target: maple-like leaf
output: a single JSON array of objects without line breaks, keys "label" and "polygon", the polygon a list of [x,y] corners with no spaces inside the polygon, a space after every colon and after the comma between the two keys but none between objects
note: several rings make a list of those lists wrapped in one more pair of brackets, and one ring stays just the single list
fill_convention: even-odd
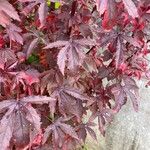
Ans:
[{"label": "maple-like leaf", "polygon": [[1,15],[0,20],[0,24],[5,27],[7,26],[5,25],[9,25],[11,21],[10,18],[12,18],[12,19],[20,21],[19,15],[18,14],[14,7],[6,0],[0,0],[0,17]]},{"label": "maple-like leaf", "polygon": [[63,118],[58,118],[54,123],[48,126],[45,130],[43,139],[42,143],[44,144],[48,139],[50,135],[52,135],[53,141],[53,146],[54,148],[58,147],[62,147],[63,143],[64,145],[65,139],[65,135],[68,135],[73,138],[77,140],[79,140],[78,137],[78,136],[73,127],[72,128],[69,124],[63,123],[67,120]]},{"label": "maple-like leaf", "polygon": [[0,111],[4,113],[6,110],[6,112],[1,120],[0,125],[0,139],[1,139],[0,143],[2,148],[5,149],[9,146],[9,143],[12,137],[15,139],[13,139],[14,144],[18,147],[25,146],[29,141],[29,135],[31,131],[29,130],[33,129],[37,131],[36,134],[38,134],[41,130],[41,119],[35,108],[32,107],[31,104],[43,104],[48,103],[53,100],[55,100],[50,97],[44,96],[32,96],[28,97],[25,97],[23,98],[18,101],[14,99],[6,100],[0,102]]},{"label": "maple-like leaf", "polygon": [[113,0],[96,0],[97,9],[100,15],[104,14],[104,19],[103,17],[102,24],[103,28],[106,28],[104,29],[109,30],[113,28],[114,25],[115,27],[116,23],[117,11],[116,2]]},{"label": "maple-like leaf", "polygon": [[4,13],[5,12],[0,11],[0,25],[1,25],[5,27],[7,26],[5,25],[8,25],[11,21],[10,17]]},{"label": "maple-like leaf", "polygon": [[31,4],[30,4],[24,8],[24,11],[23,11],[26,16],[28,13],[29,12],[37,5],[39,4],[40,5],[38,9],[39,18],[40,22],[40,28],[44,26],[46,19],[45,21],[48,12],[48,8],[47,3],[45,0],[18,0],[21,2],[31,2]]},{"label": "maple-like leaf", "polygon": [[88,122],[84,124],[80,124],[76,129],[78,134],[79,139],[80,139],[84,142],[85,142],[87,134],[88,132],[90,136],[95,140],[97,140],[97,137],[95,132],[91,127],[97,126],[95,125],[97,124],[90,122]]},{"label": "maple-like leaf", "polygon": [[3,69],[8,66],[14,63],[14,61],[15,63],[17,59],[15,54],[11,49],[5,48],[7,49],[1,49],[0,52],[0,68]]},{"label": "maple-like leaf", "polygon": [[123,85],[119,85],[115,86],[112,90],[113,95],[114,94],[116,104],[114,108],[113,108],[117,113],[121,108],[126,102],[128,97],[131,99],[133,106],[136,112],[137,110],[138,112],[138,88],[134,80],[131,78],[124,77],[124,85],[122,86]]},{"label": "maple-like leaf", "polygon": [[1,120],[0,125],[0,141],[1,149],[5,150],[6,149],[8,148],[10,141],[12,137],[13,132],[12,131],[12,116],[10,114],[12,113],[12,109],[10,109]]},{"label": "maple-like leaf", "polygon": [[21,83],[23,86],[24,90],[26,89],[25,85],[30,85],[30,86],[34,83],[38,83],[39,81],[39,72],[37,70],[33,69],[29,69],[25,71],[15,72],[8,72],[14,76],[13,80],[14,78],[12,86],[13,89],[18,85]]},{"label": "maple-like leaf", "polygon": [[117,47],[116,54],[116,68],[119,68],[120,64],[122,64],[124,60],[122,59],[124,59],[123,54],[124,48],[122,44],[122,42],[119,36],[117,39],[117,44],[116,49]]},{"label": "maple-like leaf", "polygon": [[107,9],[107,6],[108,0],[96,0],[97,9],[101,16]]},{"label": "maple-like leaf", "polygon": [[37,38],[33,39],[33,42],[32,40],[28,48],[26,53],[27,57],[28,58],[31,54],[34,48],[37,46],[38,42],[38,40],[40,39]]},{"label": "maple-like leaf", "polygon": [[38,104],[48,104],[50,102],[56,100],[54,98],[45,96],[27,96],[29,97],[25,97],[21,99],[21,102],[27,103]]},{"label": "maple-like leaf", "polygon": [[60,51],[58,54],[57,61],[57,63],[62,74],[64,75],[65,67],[67,66],[68,69],[74,71],[78,66],[82,66],[80,65],[82,64],[85,57],[85,54],[83,50],[84,50],[86,45],[90,46],[95,44],[95,42],[94,41],[90,39],[87,39],[73,40],[72,39],[68,41],[57,41],[49,44],[43,49],[47,49],[56,47],[60,47],[64,46]]},{"label": "maple-like leaf", "polygon": [[[104,28],[108,29],[112,28],[115,24],[116,19],[115,18],[117,14],[117,10],[115,9],[117,9],[116,5],[117,5],[115,1],[113,0],[96,0],[96,3],[97,9],[100,15],[104,14],[104,18],[103,25]],[[125,7],[125,8],[129,14],[130,16],[134,18],[139,17],[138,11],[133,1],[131,0],[122,0]],[[110,24],[111,22],[112,24],[112,25]]]},{"label": "maple-like leaf", "polygon": [[[89,97],[83,94],[78,90],[74,88],[70,87],[61,87],[57,89],[52,93],[52,95],[51,96],[57,99],[60,113],[65,116],[67,114],[72,114],[76,116],[78,120],[79,122],[81,118],[81,115],[82,117],[84,111],[83,106],[83,101],[88,101],[89,99]],[[52,106],[50,102],[50,107],[53,111],[54,110],[56,109],[52,107],[55,107],[54,102]]]},{"label": "maple-like leaf", "polygon": [[23,45],[23,39],[21,35],[20,34],[22,30],[20,29],[22,28],[17,27],[15,24],[11,23],[6,27],[6,29],[7,33],[10,39],[11,40],[19,43]]},{"label": "maple-like leaf", "polygon": [[97,116],[98,120],[98,123],[99,129],[102,135],[105,135],[106,125],[112,121],[114,114],[114,112],[109,108],[111,107],[109,102],[110,98],[106,95],[104,91],[103,90],[98,94],[97,94],[95,98],[94,97],[93,102],[92,102],[87,105],[90,105],[90,109],[92,113],[92,114],[89,119],[89,122],[93,122],[93,121]]},{"label": "maple-like leaf", "polygon": [[[94,119],[97,118],[100,132],[104,135],[107,124],[110,123],[116,112],[118,112],[128,99],[132,102],[134,109],[138,111],[138,89],[132,77],[132,76],[140,78],[144,76],[149,80],[149,67],[147,57],[149,53],[148,45],[150,38],[149,34],[150,6],[149,0],[52,0],[0,0],[0,31],[0,150],[10,149],[23,150],[27,149],[46,150],[68,150],[79,149],[75,147],[86,140],[87,132],[92,138],[96,140],[96,134],[92,128]],[[83,124],[84,115],[90,110],[92,113],[88,122]]]},{"label": "maple-like leaf", "polygon": [[83,64],[83,68],[88,72],[92,73],[93,72],[98,72],[96,64],[96,59],[95,61],[93,57],[86,57],[84,60]]},{"label": "maple-like leaf", "polygon": [[54,90],[56,88],[60,85],[63,84],[63,78],[62,74],[58,71],[53,69],[52,68],[49,72],[44,75],[41,79],[40,90],[42,95],[43,94],[45,90],[46,91],[49,93],[50,96],[51,94]]},{"label": "maple-like leaf", "polygon": [[133,1],[131,0],[122,0],[127,11],[128,11],[129,15],[133,17],[134,18],[139,17],[138,11]]},{"label": "maple-like leaf", "polygon": [[67,55],[66,55],[68,51],[69,50],[67,46],[66,46],[62,48],[57,57],[57,63],[62,74],[64,75],[65,70],[65,66],[67,59]]},{"label": "maple-like leaf", "polygon": [[44,1],[40,4],[40,6],[38,10],[40,23],[41,23],[40,27],[43,27],[45,24],[46,18],[48,11],[47,3]]},{"label": "maple-like leaf", "polygon": [[[16,147],[21,148],[22,148],[30,142],[30,138],[29,133],[30,135],[30,130],[33,129],[31,124],[28,120],[27,118],[26,120],[26,116],[24,111],[18,111],[13,113],[12,114],[13,121],[12,119],[13,124],[12,127],[13,127],[12,132],[13,130],[13,142],[15,143]],[[32,120],[32,112],[31,114],[30,118],[31,116],[30,120]],[[40,123],[38,121],[36,122],[39,123],[40,126]],[[39,131],[38,129],[37,131]],[[33,124],[33,121],[32,122]]]},{"label": "maple-like leaf", "polygon": [[[129,44],[134,46],[136,48],[141,48],[142,46],[141,42],[135,37],[137,36],[129,36],[128,33],[120,32],[119,32],[115,30],[111,30],[110,32],[106,33],[104,33],[100,28],[100,32],[98,36],[100,36],[99,40],[98,38],[99,46],[104,47],[108,47],[109,50],[112,54],[115,53],[114,55],[115,61],[115,65],[117,69],[118,69],[120,65],[124,63],[125,59],[125,54],[126,56],[125,52],[126,50],[125,43],[123,42],[129,43]],[[109,58],[111,59],[114,57],[112,56]]]},{"label": "maple-like leaf", "polygon": [[38,43],[39,45],[41,41],[45,43],[46,43],[45,39],[43,39],[41,35],[42,33],[40,31],[36,30],[32,30],[28,33],[26,35],[25,33],[23,37],[24,37],[26,45],[24,45],[24,50],[26,54],[26,57],[29,58],[29,56],[33,53],[35,49],[38,45]]}]

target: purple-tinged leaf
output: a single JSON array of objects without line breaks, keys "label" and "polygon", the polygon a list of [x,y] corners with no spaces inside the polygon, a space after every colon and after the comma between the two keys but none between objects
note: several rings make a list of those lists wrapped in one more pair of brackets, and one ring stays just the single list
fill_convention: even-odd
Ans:
[{"label": "purple-tinged leaf", "polygon": [[25,97],[21,99],[21,102],[29,103],[36,104],[45,104],[55,100],[54,98],[45,96],[27,96],[29,97]]},{"label": "purple-tinged leaf", "polygon": [[96,3],[97,9],[100,15],[101,15],[106,11],[107,7],[108,0],[96,0]]},{"label": "purple-tinged leaf", "polygon": [[117,85],[119,86],[116,86],[111,90],[115,98],[115,107],[112,109],[116,112],[118,112],[125,103],[126,103],[127,99],[126,94],[123,88],[124,87]]},{"label": "purple-tinged leaf", "polygon": [[123,49],[120,37],[119,36],[117,40],[117,44],[116,57],[116,68],[119,68],[120,64],[123,63]]},{"label": "purple-tinged leaf", "polygon": [[137,110],[138,112],[138,101],[139,97],[138,92],[138,86],[137,88],[136,84],[132,78],[127,77],[123,77],[124,81],[123,79],[125,85],[124,86],[120,85],[116,85],[116,86],[112,88],[112,92],[115,98],[115,107],[113,108],[117,113],[121,108],[126,102],[127,100],[127,96],[128,97],[131,99],[133,106],[136,112]]},{"label": "purple-tinged leaf", "polygon": [[48,48],[52,49],[51,48],[64,46],[68,44],[68,41],[57,41],[49,44],[45,47],[43,48],[45,49],[50,49]]},{"label": "purple-tinged leaf", "polygon": [[136,47],[141,48],[141,46],[139,42],[138,43],[137,39],[129,36],[123,36],[124,39],[131,44]]},{"label": "purple-tinged leaf", "polygon": [[97,138],[96,134],[93,129],[89,128],[91,127],[86,127],[86,129],[90,135],[94,140],[97,140]]},{"label": "purple-tinged leaf", "polygon": [[78,135],[79,139],[80,139],[84,142],[85,142],[87,135],[86,128],[85,130],[85,125],[82,125],[82,127],[80,127],[78,131]]},{"label": "purple-tinged leaf", "polygon": [[12,137],[13,132],[12,125],[12,116],[10,114],[12,113],[13,109],[13,108],[11,109],[7,112],[6,113],[1,120],[0,125],[0,145],[2,150],[4,150],[8,148],[10,141]]},{"label": "purple-tinged leaf", "polygon": [[75,40],[75,43],[77,43],[84,46],[85,45],[93,46],[96,45],[95,41],[91,39],[78,39],[80,40]]},{"label": "purple-tinged leaf", "polygon": [[16,56],[14,52],[10,49],[6,48],[8,49],[4,49],[0,50],[0,58],[5,62],[11,62],[11,63],[16,61]]},{"label": "purple-tinged leaf", "polygon": [[138,11],[133,1],[131,0],[122,0],[126,9],[131,17],[135,18],[139,17]]},{"label": "purple-tinged leaf", "polygon": [[4,100],[0,102],[0,112],[2,112],[7,109],[11,106],[15,104],[16,103],[14,99],[10,99],[12,100]]},{"label": "purple-tinged leaf", "polygon": [[68,68],[69,70],[73,70],[73,71],[77,69],[78,68],[76,67],[81,65],[80,57],[78,53],[74,47],[72,46],[70,46],[70,50],[68,52],[68,58],[69,56],[68,63]]},{"label": "purple-tinged leaf", "polygon": [[62,48],[58,54],[57,59],[57,63],[60,70],[63,75],[64,75],[65,68],[67,59],[67,55],[66,55],[68,50],[68,46],[64,46],[66,47]]},{"label": "purple-tinged leaf", "polygon": [[27,59],[29,57],[35,47],[37,46],[38,42],[39,39],[37,38],[35,38],[30,44],[27,50]]},{"label": "purple-tinged leaf", "polygon": [[13,140],[16,146],[20,148],[21,148],[27,145],[28,144],[30,140],[29,135],[31,128],[32,127],[30,122],[25,118],[25,112],[23,112],[20,108],[17,112],[15,112],[12,114],[13,118]]},{"label": "purple-tinged leaf", "polygon": [[23,45],[23,39],[21,35],[20,34],[21,30],[22,32],[21,28],[17,27],[16,25],[11,23],[8,27],[7,25],[7,33],[9,36],[10,40],[15,41]]},{"label": "purple-tinged leaf", "polygon": [[44,145],[51,134],[52,132],[52,126],[48,126],[45,130],[42,141],[42,142]]},{"label": "purple-tinged leaf", "polygon": [[64,144],[61,142],[64,142],[64,138],[65,134],[68,135],[73,138],[77,140],[79,139],[77,134],[73,128],[73,126],[72,128],[69,124],[65,124],[64,121],[66,120],[62,118],[58,118],[54,123],[48,126],[45,130],[42,143],[44,144],[48,139],[48,137],[52,134],[53,141],[53,146],[57,146],[55,145],[54,144],[58,144],[56,145],[61,146]]},{"label": "purple-tinged leaf", "polygon": [[7,15],[16,20],[20,21],[20,20],[19,16],[17,12],[11,4],[6,0],[1,0],[0,3],[0,11],[2,11],[6,13]]},{"label": "purple-tinged leaf", "polygon": [[31,3],[25,7],[22,11],[22,13],[26,16],[29,14],[36,5],[36,3]]},{"label": "purple-tinged leaf", "polygon": [[78,136],[74,129],[69,125],[64,123],[60,123],[58,124],[62,131],[69,135],[69,136],[78,140]]},{"label": "purple-tinged leaf", "polygon": [[82,102],[83,101],[85,100],[86,101],[90,99],[85,95],[83,94],[79,91],[78,90],[71,87],[65,87],[63,86],[61,87],[55,91],[53,92],[51,96],[57,99],[59,107],[59,110],[61,114],[65,116],[65,115],[70,113],[71,114],[75,115],[77,117],[78,121],[80,120],[82,115],[83,115],[84,110]]},{"label": "purple-tinged leaf", "polygon": [[46,2],[42,2],[40,5],[38,10],[40,23],[41,23],[40,28],[44,26],[46,19],[48,8],[47,7],[47,3]]},{"label": "purple-tinged leaf", "polygon": [[37,131],[37,135],[39,131],[40,133],[41,127],[41,119],[39,115],[36,111],[37,110],[32,107],[33,106],[28,105],[27,104],[26,109],[27,109],[26,118],[30,123],[32,123],[35,128],[38,132]]},{"label": "purple-tinged leaf", "polygon": [[[84,49],[86,48],[85,46],[95,45],[95,41],[94,43],[93,41],[89,39],[90,40],[86,39],[81,39],[77,40],[71,39],[68,41],[57,41],[49,44],[45,47],[43,48],[46,49],[55,47],[59,47],[64,46],[66,47],[61,49],[59,55],[58,53],[59,57],[58,56],[59,60],[57,60],[57,63],[59,67],[61,72],[62,72],[63,75],[64,73],[64,68],[67,66],[68,69],[74,72],[79,66],[81,66],[85,57],[85,54]],[[63,60],[61,65],[61,62],[62,58],[64,58],[64,60]],[[64,62],[68,61],[67,62],[67,63]],[[62,50],[64,51],[61,51]]]},{"label": "purple-tinged leaf", "polygon": [[124,77],[125,86],[124,87],[123,86],[124,90],[130,99],[133,105],[133,108],[136,110],[134,111],[138,111],[139,99],[139,88],[137,86],[135,81],[134,80],[134,79],[128,77]]},{"label": "purple-tinged leaf", "polygon": [[10,24],[11,20],[9,16],[4,13],[4,12],[0,10],[0,26],[1,24],[4,28],[5,27]]},{"label": "purple-tinged leaf", "polygon": [[64,89],[63,89],[65,93],[66,93],[78,99],[83,100],[89,100],[90,98],[88,96],[84,95],[78,90],[75,88],[64,87]]}]

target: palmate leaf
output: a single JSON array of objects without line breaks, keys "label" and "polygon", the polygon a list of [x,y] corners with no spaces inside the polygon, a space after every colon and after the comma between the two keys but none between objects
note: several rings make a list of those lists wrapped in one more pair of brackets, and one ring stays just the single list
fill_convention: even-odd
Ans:
[{"label": "palmate leaf", "polygon": [[122,43],[121,39],[122,40],[119,36],[117,39],[117,45],[116,49],[117,47],[116,54],[116,68],[118,69],[120,65],[121,64],[122,64],[124,60],[122,59],[124,59],[123,54],[123,49],[124,51],[123,47],[124,48],[122,44]]},{"label": "palmate leaf", "polygon": [[26,54],[26,56],[28,59],[31,55],[32,54],[34,53],[35,47],[36,49],[39,44],[40,44],[41,40],[44,42],[46,41],[42,38],[41,37],[41,32],[37,30],[33,30],[32,32],[32,29],[29,33],[25,34],[24,34],[26,45],[24,46],[24,50]]},{"label": "palmate leaf", "polygon": [[108,0],[96,0],[97,9],[101,16],[105,11],[106,11],[107,7]]},{"label": "palmate leaf", "polygon": [[0,52],[0,68],[3,69],[8,66],[16,62],[17,60],[15,53],[10,49],[6,48],[7,49],[1,49]]},{"label": "palmate leaf", "polygon": [[10,141],[12,137],[13,132],[12,129],[12,118],[11,114],[13,110],[13,107],[10,107],[10,110],[7,112],[6,113],[1,120],[0,125],[0,141],[1,149],[5,150],[6,149],[8,148]]},{"label": "palmate leaf", "polygon": [[47,3],[45,0],[18,0],[21,2],[31,2],[31,4],[30,4],[24,8],[24,12],[30,12],[35,6],[39,4],[40,5],[38,11],[40,23],[40,28],[44,26],[46,19],[45,21],[48,12],[48,8]]},{"label": "palmate leaf", "polygon": [[46,18],[48,11],[47,3],[44,1],[40,4],[40,6],[38,10],[40,23],[41,23],[40,27],[43,27],[45,23],[46,19]]},{"label": "palmate leaf", "polygon": [[79,139],[80,139],[84,142],[85,142],[87,134],[88,132],[90,136],[95,140],[97,140],[97,137],[95,131],[90,127],[96,126],[96,124],[91,122],[88,122],[84,124],[81,124],[77,127],[76,131],[77,130],[78,135]]},{"label": "palmate leaf", "polygon": [[128,12],[130,16],[134,18],[139,17],[138,11],[133,1],[134,0],[122,0],[124,4],[125,8]]},{"label": "palmate leaf", "polygon": [[19,43],[23,45],[23,39],[21,35],[20,34],[22,30],[20,29],[22,28],[17,27],[15,24],[11,23],[7,26],[6,30],[8,35],[10,39],[11,40]]},{"label": "palmate leaf", "polygon": [[0,24],[5,27],[7,26],[5,25],[9,25],[11,20],[9,19],[11,18],[15,20],[21,21],[20,20],[19,15],[18,14],[14,7],[6,0],[0,0],[0,17],[1,15],[0,20]]},{"label": "palmate leaf", "polygon": [[21,99],[21,102],[26,103],[39,104],[48,104],[50,102],[56,100],[54,98],[45,96],[27,96],[29,97],[25,97]]},{"label": "palmate leaf", "polygon": [[23,39],[19,33],[21,32],[21,29],[15,25],[16,24],[11,23],[11,18],[15,20],[21,21],[17,12],[13,6],[6,0],[0,0],[0,26],[1,24],[4,28],[5,26],[7,30],[6,30],[8,35],[11,41],[12,40],[18,42],[21,44],[23,44]]},{"label": "palmate leaf", "polygon": [[[100,48],[101,47],[107,47],[108,45],[109,50],[113,55],[114,53],[115,65],[118,70],[119,68],[119,66],[123,63],[124,63],[125,60],[124,59],[126,54],[125,53],[126,49],[125,44],[125,42],[131,44],[129,45],[133,45],[136,48],[142,48],[142,42],[139,41],[136,36],[130,36],[126,33],[119,32],[116,30],[111,30],[110,32],[106,33],[104,33],[100,28],[100,31],[99,36],[100,36],[98,40]],[[111,57],[110,58],[111,60]]]},{"label": "palmate leaf", "polygon": [[4,60],[4,62],[12,61],[12,62],[16,61],[16,56],[14,52],[10,49],[6,48],[7,49],[1,49],[0,54],[0,58]]},{"label": "palmate leaf", "polygon": [[124,83],[123,87],[122,85],[116,85],[112,90],[113,95],[114,94],[116,106],[115,104],[115,107],[113,108],[117,113],[121,108],[126,102],[128,97],[131,99],[133,106],[136,112],[137,110],[138,112],[138,88],[134,80],[131,78],[124,77],[123,79]]},{"label": "palmate leaf", "polygon": [[98,120],[98,123],[99,129],[101,133],[104,137],[105,133],[105,131],[106,125],[112,121],[114,114],[114,112],[110,109],[108,108],[109,104],[108,105],[109,100],[109,96],[108,98],[103,92],[102,95],[96,98],[93,102],[94,103],[89,104],[91,105],[90,110],[92,111],[92,115],[90,117],[89,122],[93,122],[93,121],[97,116]]},{"label": "palmate leaf", "polygon": [[96,0],[97,9],[100,15],[104,14],[104,18],[102,22],[102,25],[104,28],[109,30],[113,28],[113,27],[116,23],[117,11],[116,2],[113,0]]},{"label": "palmate leaf", "polygon": [[[74,88],[70,87],[61,87],[57,89],[52,93],[52,95],[51,96],[55,98],[58,102],[59,110],[62,115],[66,116],[66,114],[72,114],[76,116],[78,120],[79,121],[80,121],[84,111],[83,104],[81,104],[85,101],[88,101],[89,99],[89,97],[81,93],[81,92]],[[52,107],[55,107],[54,103],[50,104],[50,108],[53,110],[54,110],[56,109]]]},{"label": "palmate leaf", "polygon": [[[97,116],[98,120],[98,124],[99,130],[103,136],[105,135],[106,125],[112,121],[113,119],[114,113],[111,109],[105,108],[101,108],[101,110],[95,110],[95,112],[92,112],[92,116],[91,114],[89,121],[92,122],[93,122],[93,121]],[[91,131],[92,133],[91,134],[93,135],[90,135],[94,138],[96,137],[92,134],[95,134]]]},{"label": "palmate leaf", "polygon": [[44,75],[41,79],[40,90],[42,95],[43,94],[45,90],[46,91],[49,93],[50,96],[52,92],[53,92],[54,88],[58,87],[59,84],[60,86],[63,82],[63,77],[61,73],[60,74],[59,70],[57,70],[51,69],[49,72]]},{"label": "palmate leaf", "polygon": [[125,104],[127,100],[127,96],[122,86],[120,85],[117,86],[112,89],[112,93],[114,94],[116,104],[114,108],[113,108],[117,113],[121,108],[124,104]]},{"label": "palmate leaf", "polygon": [[7,15],[2,11],[0,11],[0,25],[3,25],[1,26],[6,27],[6,25],[8,25],[11,21],[10,17]]},{"label": "palmate leaf", "polygon": [[135,79],[130,78],[125,76],[123,79],[125,84],[124,88],[124,92],[125,91],[127,95],[130,99],[133,105],[134,110],[137,111],[138,111],[139,97],[139,90],[138,86],[137,86],[135,81],[133,80]]},{"label": "palmate leaf", "polygon": [[41,129],[41,120],[40,116],[37,112],[36,109],[31,106],[31,103],[36,104],[44,104],[52,101],[52,99],[51,97],[41,96],[33,96],[31,97],[27,97],[23,98],[18,101],[14,99],[9,100],[5,100],[1,102],[0,103],[1,108],[0,109],[1,112],[6,112],[1,120],[0,125],[0,140],[1,138],[0,144],[2,148],[2,149],[6,149],[9,145],[9,143],[12,137],[13,137],[13,141],[16,146],[18,147],[22,147],[29,143],[30,140],[29,139],[31,130],[36,130],[36,134],[40,133]]},{"label": "palmate leaf", "polygon": [[[108,15],[109,16],[105,15],[104,18],[107,16],[107,17],[112,19],[114,18],[116,14],[116,9],[115,11],[116,5],[116,4],[114,0],[96,0],[96,3],[97,9],[100,15],[104,14],[105,11],[106,13],[107,11]],[[125,8],[130,16],[134,18],[139,17],[138,11],[133,1],[134,0],[122,0],[123,4],[124,4]],[[114,15],[112,15],[113,13],[111,12],[114,12]]]},{"label": "palmate leaf", "polygon": [[14,76],[12,84],[12,89],[16,88],[17,85],[22,84],[25,91],[26,87],[25,85],[32,85],[34,83],[38,83],[39,81],[39,72],[37,70],[33,69],[29,69],[25,71],[15,72],[8,72]]},{"label": "palmate leaf", "polygon": [[26,54],[28,59],[29,57],[33,51],[33,50],[37,45],[39,40],[40,39],[37,38],[33,39],[33,42],[32,40],[28,48]]},{"label": "palmate leaf", "polygon": [[[15,143],[16,147],[21,148],[28,144],[30,142],[30,138],[29,133],[30,135],[30,130],[34,129],[33,128],[32,124],[30,124],[32,123],[27,120],[29,119],[27,119],[24,111],[20,110],[20,111],[13,112],[12,115],[13,121],[12,119],[13,123],[13,126],[12,124],[13,130],[12,129],[13,133],[13,142]],[[39,130],[35,130],[38,132],[39,132]],[[32,118],[31,116],[31,118],[30,121]]]},{"label": "palmate leaf", "polygon": [[52,134],[53,142],[53,146],[59,148],[57,147],[61,147],[64,144],[65,140],[64,136],[67,135],[68,135],[73,138],[77,140],[79,140],[78,137],[78,136],[73,127],[68,124],[64,123],[66,119],[67,118],[63,119],[65,118],[58,118],[55,122],[46,128],[45,131],[42,143],[44,144],[48,139],[50,135],[51,136]]},{"label": "palmate leaf", "polygon": [[51,48],[49,49],[56,47],[63,47],[58,54],[57,61],[58,66],[62,74],[64,75],[65,71],[65,67],[66,67],[70,70],[72,71],[76,70],[78,66],[82,66],[80,65],[82,64],[85,57],[84,51],[82,51],[86,48],[84,47],[87,46],[95,45],[95,42],[93,40],[89,39],[84,39],[74,40],[70,39],[69,41],[57,41],[49,44],[43,49],[47,49]]},{"label": "palmate leaf", "polygon": [[68,51],[68,47],[66,46],[62,48],[57,57],[57,63],[62,74],[64,75],[65,70],[65,66],[67,59],[67,55],[66,55]]}]

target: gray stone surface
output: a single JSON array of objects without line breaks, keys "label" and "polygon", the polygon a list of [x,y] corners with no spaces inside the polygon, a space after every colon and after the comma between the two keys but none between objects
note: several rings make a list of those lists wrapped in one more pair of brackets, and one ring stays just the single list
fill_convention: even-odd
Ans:
[{"label": "gray stone surface", "polygon": [[[139,111],[137,112],[134,111],[132,105],[129,100],[128,102],[115,117],[112,123],[107,127],[106,134],[106,138],[104,138],[100,135],[97,127],[95,127],[95,130],[97,134],[98,138],[98,142],[94,141],[90,136],[88,136],[86,144],[88,148],[88,150],[150,150],[150,88],[146,88],[144,87],[145,83],[144,81],[137,81],[138,85],[140,88],[139,93],[140,91],[140,94]],[[97,122],[96,119],[95,122]]]},{"label": "gray stone surface", "polygon": [[137,112],[134,111],[130,101],[128,101],[127,105],[123,106],[122,110],[116,115],[112,123],[108,126],[106,134],[106,145],[105,150],[150,150],[150,88],[145,88],[144,86],[145,82],[143,81],[139,81],[138,84],[140,88],[139,91],[140,94],[139,111]]}]

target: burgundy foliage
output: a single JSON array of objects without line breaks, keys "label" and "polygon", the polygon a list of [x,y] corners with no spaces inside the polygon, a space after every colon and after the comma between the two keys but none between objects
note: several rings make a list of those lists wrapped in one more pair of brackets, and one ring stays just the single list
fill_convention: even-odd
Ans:
[{"label": "burgundy foliage", "polygon": [[[150,52],[148,46],[150,39],[150,0],[50,0],[0,0],[0,146],[2,150],[25,150],[29,149],[44,150],[71,150],[76,148],[76,146],[84,144],[87,134],[90,134],[93,139],[97,140],[96,135],[92,128],[96,124],[92,121],[97,117],[100,132],[105,136],[105,128],[107,123],[110,123],[114,116],[128,100],[131,100],[134,109],[138,112],[138,88],[134,79],[140,79],[144,77],[148,80],[148,85],[150,85],[150,72],[148,64],[150,60],[146,59]],[[92,112],[87,122],[84,119],[90,110]]]}]

